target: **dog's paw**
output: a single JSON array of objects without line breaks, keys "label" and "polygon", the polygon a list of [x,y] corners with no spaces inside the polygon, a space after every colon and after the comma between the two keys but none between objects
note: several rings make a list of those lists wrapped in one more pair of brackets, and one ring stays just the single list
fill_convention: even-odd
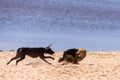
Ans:
[{"label": "dog's paw", "polygon": [[55,58],[51,58],[54,60],[55,60]]}]

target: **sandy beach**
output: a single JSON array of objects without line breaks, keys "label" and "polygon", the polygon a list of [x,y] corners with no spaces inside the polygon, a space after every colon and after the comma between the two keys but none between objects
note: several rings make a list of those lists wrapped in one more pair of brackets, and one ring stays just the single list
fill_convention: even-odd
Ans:
[{"label": "sandy beach", "polygon": [[71,63],[66,65],[62,65],[62,63],[58,63],[58,59],[62,56],[62,52],[57,52],[53,55],[52,55],[55,59],[56,60],[46,59],[46,60],[53,64],[51,65],[50,65],[41,60],[42,59],[36,58],[31,58],[28,56],[16,66],[15,64],[15,60],[8,65],[5,64],[10,60],[10,59],[16,55],[16,53],[14,52],[0,52],[0,80],[120,80],[120,52],[87,52],[87,55],[84,60],[83,60],[77,64],[71,64]]}]

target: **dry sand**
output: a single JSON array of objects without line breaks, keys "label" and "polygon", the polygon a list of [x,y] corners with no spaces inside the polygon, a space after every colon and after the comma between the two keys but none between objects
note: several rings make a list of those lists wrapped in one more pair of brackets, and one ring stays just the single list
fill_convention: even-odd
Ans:
[{"label": "dry sand", "polygon": [[86,58],[77,64],[71,64],[71,63],[66,65],[62,65],[62,63],[59,63],[57,62],[59,58],[60,56],[61,58],[62,52],[58,53],[52,56],[56,59],[55,60],[47,59],[45,59],[53,64],[51,65],[50,65],[46,63],[40,59],[38,58],[34,58],[34,59],[27,56],[26,57],[24,60],[18,63],[18,66],[15,65],[15,60],[8,65],[5,64],[17,53],[13,52],[0,52],[0,80],[120,80],[120,52],[88,52]]}]

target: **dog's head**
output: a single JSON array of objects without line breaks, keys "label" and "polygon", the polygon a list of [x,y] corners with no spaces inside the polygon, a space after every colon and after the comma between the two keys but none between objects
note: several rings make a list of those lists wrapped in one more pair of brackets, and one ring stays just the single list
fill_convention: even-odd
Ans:
[{"label": "dog's head", "polygon": [[78,51],[76,53],[75,59],[78,61],[76,62],[78,62],[85,58],[86,54],[86,50],[82,48],[78,49]]},{"label": "dog's head", "polygon": [[52,55],[52,54],[56,53],[49,47],[53,45],[49,45],[49,46],[45,48],[45,52]]}]

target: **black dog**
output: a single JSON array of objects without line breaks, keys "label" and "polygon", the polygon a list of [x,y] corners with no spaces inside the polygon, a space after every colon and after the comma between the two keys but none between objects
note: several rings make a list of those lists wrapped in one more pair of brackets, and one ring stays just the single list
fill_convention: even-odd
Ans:
[{"label": "black dog", "polygon": [[12,61],[16,59],[20,58],[20,59],[16,61],[16,66],[18,63],[18,62],[24,59],[26,55],[27,55],[33,58],[39,57],[47,63],[50,64],[52,64],[48,62],[44,59],[46,58],[50,58],[54,60],[54,58],[50,56],[44,56],[44,53],[51,54],[51,55],[55,53],[54,52],[50,47],[52,45],[47,46],[49,47],[43,48],[44,47],[36,48],[25,48],[27,47],[19,48],[17,51],[17,52],[16,56],[11,59],[7,64],[7,65]]}]

